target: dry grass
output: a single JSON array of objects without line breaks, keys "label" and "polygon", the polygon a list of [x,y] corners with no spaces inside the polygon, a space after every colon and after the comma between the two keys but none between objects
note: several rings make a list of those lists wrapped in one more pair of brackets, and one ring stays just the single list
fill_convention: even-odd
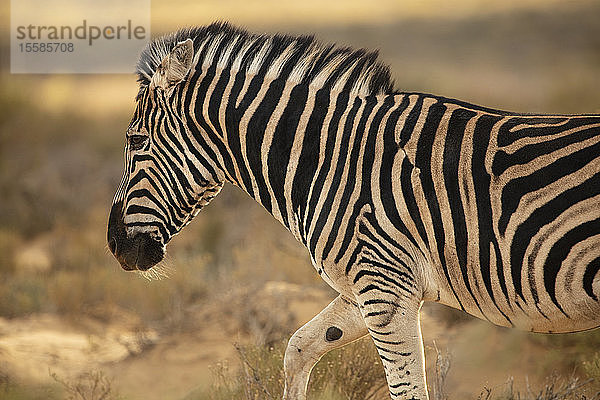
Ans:
[{"label": "dry grass", "polygon": [[[308,389],[309,399],[326,400],[370,400],[383,399],[387,394],[387,385],[380,360],[370,338],[366,338],[333,351],[324,356],[316,365],[312,371]],[[213,369],[214,382],[212,387],[208,393],[202,392],[189,395],[185,400],[277,400],[281,398],[284,384],[283,359],[286,344],[280,343],[270,347],[251,345],[236,345],[240,368],[234,369],[227,363],[217,363]]]},{"label": "dry grass", "polygon": [[445,390],[446,379],[451,365],[451,358],[449,353],[444,353],[439,350],[435,342],[434,341],[434,346],[436,353],[435,369],[435,373],[432,379],[432,400],[449,400]]},{"label": "dry grass", "polygon": [[62,390],[56,386],[35,384],[18,381],[12,378],[6,373],[0,369],[0,399],[5,400],[64,400],[62,394]]},{"label": "dry grass", "polygon": [[370,338],[365,338],[333,351],[324,356],[312,372],[309,384],[309,393],[318,398],[318,394],[327,393],[331,395],[333,399],[364,400],[380,399],[388,393],[387,385],[383,368],[378,354]]},{"label": "dry grass", "polygon": [[[503,391],[486,388],[478,395],[478,400],[596,400],[600,398],[600,393],[596,393],[591,396],[586,394],[586,390],[593,381],[592,379],[582,381],[578,378],[573,376],[569,377],[551,376],[546,381],[542,388],[536,390],[527,385],[525,391],[520,391],[514,388],[514,379],[511,377],[507,382]],[[501,394],[497,395],[493,392],[501,391]]]},{"label": "dry grass", "polygon": [[112,385],[112,381],[101,371],[96,370],[83,373],[73,380],[68,380],[60,377],[55,373],[50,373],[53,380],[61,385],[65,393],[64,400],[116,400],[120,398],[115,392]]},{"label": "dry grass", "polygon": [[[476,400],[600,400],[600,391],[598,391],[598,379],[600,375],[600,359],[597,353],[592,360],[583,364],[587,377],[582,379],[574,374],[567,376],[554,374],[546,378],[545,384],[540,388],[536,389],[530,386],[526,376],[526,388],[522,390],[515,388],[514,378],[511,376],[503,386],[492,389],[485,386],[478,396]],[[449,353],[440,353],[436,346],[436,358],[435,373],[428,379],[433,382],[431,394],[432,400],[449,400],[445,390],[446,379],[451,365]]]},{"label": "dry grass", "polygon": [[[312,400],[366,400],[387,399],[387,387],[382,367],[375,349],[370,339],[366,338],[325,355],[312,371],[307,397]],[[274,346],[236,346],[240,368],[232,368],[228,363],[217,363],[213,369],[213,385],[209,392],[191,394],[184,400],[223,400],[227,399],[246,400],[279,400],[283,392],[284,377],[282,368],[285,343]],[[540,388],[531,387],[528,382],[524,389],[517,388],[512,377],[503,385],[493,388],[484,388],[476,398],[480,400],[599,400],[600,396],[596,385],[600,362],[597,354],[592,361],[583,366],[587,373],[587,377],[583,378],[573,375],[563,376],[556,374],[550,375]],[[449,353],[438,352],[437,354],[435,374],[428,379],[433,383],[431,393],[432,400],[449,400],[445,390],[446,378],[451,366]]]}]

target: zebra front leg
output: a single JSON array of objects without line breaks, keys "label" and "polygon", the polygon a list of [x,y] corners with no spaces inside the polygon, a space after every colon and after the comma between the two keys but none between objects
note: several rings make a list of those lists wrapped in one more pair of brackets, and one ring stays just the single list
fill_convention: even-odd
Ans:
[{"label": "zebra front leg", "polygon": [[285,386],[283,400],[305,400],[307,387],[311,370],[320,358],[329,351],[354,341],[366,335],[367,330],[360,312],[355,304],[340,295],[335,299],[315,317],[295,332],[289,341],[284,358]]},{"label": "zebra front leg", "polygon": [[383,364],[390,393],[391,399],[416,400],[427,400],[428,396],[426,383],[423,345],[419,319],[419,315],[421,304],[421,300],[394,298],[396,299],[367,298],[367,296],[359,296],[360,308],[370,335],[374,342]]}]

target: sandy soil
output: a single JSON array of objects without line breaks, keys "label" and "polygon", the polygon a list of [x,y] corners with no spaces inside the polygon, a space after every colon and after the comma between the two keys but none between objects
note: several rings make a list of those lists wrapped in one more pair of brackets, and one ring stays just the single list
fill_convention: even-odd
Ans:
[{"label": "sandy soil", "polygon": [[[196,389],[207,386],[211,380],[211,366],[226,360],[235,366],[236,358],[233,344],[248,341],[246,336],[229,332],[224,321],[213,320],[200,325],[193,331],[158,332],[150,329],[143,329],[134,317],[122,316],[119,321],[104,323],[89,319],[73,321],[53,315],[35,315],[27,318],[11,320],[0,319],[0,368],[6,373],[21,380],[42,383],[52,382],[49,371],[69,380],[86,371],[100,370],[113,379],[113,385],[126,399],[180,399]],[[522,338],[527,334],[494,327],[485,322],[474,320],[449,327],[438,322],[439,306],[425,306],[422,318],[422,324],[428,361],[428,374],[432,374],[435,363],[434,343],[443,352],[450,350],[452,365],[447,382],[447,390],[451,398],[474,398],[484,386],[497,389],[512,375],[524,377],[533,369],[543,350],[530,346],[517,353],[506,354],[502,349]],[[290,311],[298,327],[322,309],[331,299],[331,293],[312,291],[291,284],[277,282],[267,285],[261,295],[276,299],[286,294]],[[535,385],[540,383],[530,375],[530,383]],[[516,384],[525,385],[517,379]]]}]

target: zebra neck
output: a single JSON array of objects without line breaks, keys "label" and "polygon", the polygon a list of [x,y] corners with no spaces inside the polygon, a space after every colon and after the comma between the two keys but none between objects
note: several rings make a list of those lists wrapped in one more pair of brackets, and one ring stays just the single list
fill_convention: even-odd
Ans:
[{"label": "zebra neck", "polygon": [[244,190],[293,233],[298,240],[307,245],[322,231],[335,211],[369,198],[371,180],[368,164],[373,162],[373,154],[377,151],[375,136],[382,135],[388,130],[393,134],[394,128],[386,123],[392,111],[403,105],[395,95],[360,97],[348,92],[338,92],[274,80],[253,91],[250,83],[246,93],[229,93],[229,101],[222,108],[218,132],[227,153],[222,158],[230,181]]}]

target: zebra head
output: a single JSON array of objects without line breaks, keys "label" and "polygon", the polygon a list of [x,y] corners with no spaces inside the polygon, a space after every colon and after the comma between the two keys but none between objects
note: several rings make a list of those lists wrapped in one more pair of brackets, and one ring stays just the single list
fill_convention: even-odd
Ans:
[{"label": "zebra head", "polygon": [[[191,38],[178,43],[163,43],[162,50],[167,54],[156,61],[157,53],[150,53],[148,46],[140,61],[153,69],[154,73],[144,81],[139,63],[140,86],[135,113],[126,132],[125,161],[123,178],[114,198],[109,218],[107,235],[108,247],[125,270],[147,271],[163,260],[167,243],[222,189],[223,181],[219,174],[191,143],[193,139],[186,125],[181,99],[193,61],[194,47]],[[144,59],[144,54],[155,59]]]}]

